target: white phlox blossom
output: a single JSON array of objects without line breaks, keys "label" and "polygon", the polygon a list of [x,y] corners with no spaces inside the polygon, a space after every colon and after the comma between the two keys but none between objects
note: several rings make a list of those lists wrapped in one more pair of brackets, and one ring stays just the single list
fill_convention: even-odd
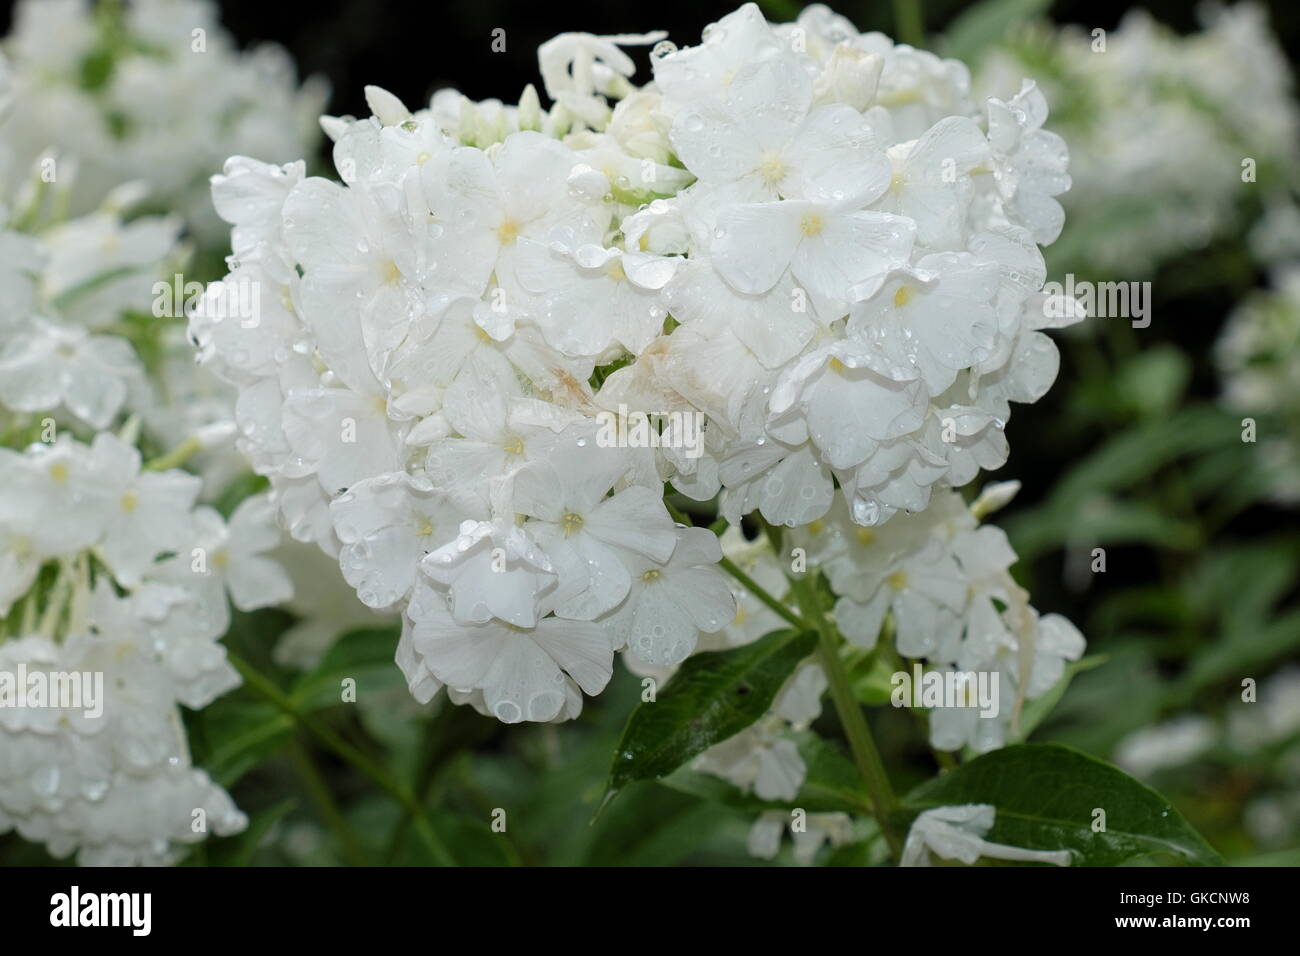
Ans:
[{"label": "white phlox blossom", "polygon": [[805,866],[813,864],[818,854],[824,846],[837,847],[855,842],[860,838],[849,814],[837,812],[792,814],[777,810],[763,812],[751,828],[747,842],[748,852],[758,859],[774,859],[779,851],[783,832],[789,829],[793,843],[793,856],[796,863]]},{"label": "white phlox blossom", "polygon": [[84,0],[24,0],[15,6],[13,29],[0,48],[12,61],[13,110],[4,130],[5,142],[23,166],[44,160],[54,164],[57,183],[76,165],[77,174],[67,194],[74,215],[90,211],[119,183],[140,179],[148,185],[153,201],[182,215],[197,240],[220,249],[222,222],[213,214],[205,185],[206,176],[231,152],[243,152],[285,162],[311,149],[320,133],[315,122],[328,90],[318,77],[299,85],[288,52],[270,43],[242,52],[219,24],[217,5],[207,0],[130,0],[124,4]]},{"label": "white phlox blossom", "polygon": [[[262,321],[252,329],[210,307],[193,310],[190,329],[203,364],[237,386],[238,446],[264,477],[289,534],[333,554],[364,604],[404,614],[398,660],[418,698],[439,692],[509,721],[569,718],[608,681],[615,651],[640,671],[669,671],[696,650],[759,636],[765,613],[737,597],[715,568],[722,554],[712,532],[677,526],[663,502],[664,486],[716,508],[734,526],[750,512],[789,529],[843,519],[850,528],[880,525],[1006,461],[1009,403],[1036,401],[1051,384],[1059,364],[1041,291],[1046,272],[1039,244],[1054,240],[1062,219],[1054,197],[1069,186],[1062,143],[1043,129],[1047,104],[1031,83],[1010,100],[976,104],[964,66],[856,29],[819,5],[776,27],[749,3],[710,27],[699,45],[680,49],[660,36],[560,35],[538,51],[549,110],[530,86],[516,107],[444,91],[416,110],[376,86],[365,89],[370,117],[323,117],[340,182],[306,176],[303,164],[272,165],[235,155],[212,181],[215,208],[232,226],[231,272],[216,289],[254,282],[261,292]],[[652,81],[637,86],[630,49],[651,43]],[[881,617],[881,600],[860,584],[848,596]],[[650,440],[635,440],[634,416],[654,416]]]},{"label": "white phlox blossom", "polygon": [[[1017,158],[1020,194],[1009,201],[1037,218],[1034,236],[1043,242],[1060,230],[1060,210],[1053,196],[1072,180],[1073,186],[1061,199],[1072,225],[1066,242],[1052,250],[1066,269],[1147,277],[1165,260],[1203,247],[1239,222],[1247,206],[1242,200],[1259,187],[1241,184],[1283,181],[1300,145],[1300,112],[1293,97],[1293,70],[1268,25],[1268,11],[1262,4],[1243,2],[1229,5],[1203,4],[1196,11],[1204,29],[1186,35],[1159,23],[1141,8],[1129,11],[1114,30],[1024,23],[984,57],[974,87],[989,99],[989,137],[1006,155]],[[1069,142],[1069,178],[1065,179],[1065,144],[1040,129],[1044,115],[1038,93],[1028,100],[1021,91],[1026,75],[1040,84],[1060,116],[1057,129]],[[1016,111],[1026,114],[1016,125],[1038,131],[1029,138],[1009,136]]]},{"label": "white phlox blossom", "polygon": [[[61,192],[74,186],[69,163],[48,191],[37,170],[12,162],[6,137],[0,167],[15,173],[0,188],[0,446],[0,827],[87,865],[168,864],[209,834],[232,835],[248,824],[223,788],[192,763],[179,708],[200,709],[241,682],[219,641],[230,624],[229,602],[246,611],[285,601],[292,591],[283,570],[264,555],[281,537],[265,498],[249,498],[226,520],[200,500],[221,490],[231,476],[234,388],[194,364],[178,313],[153,313],[154,284],[182,263],[175,218],[126,215],[142,194],[135,186],[113,190],[93,212],[68,220]],[[196,454],[202,477],[166,466]],[[144,464],[141,447],[175,450]],[[40,693],[41,688],[70,688],[65,694]]]},{"label": "white phlox blossom", "polygon": [[[218,640],[228,628],[230,599],[243,610],[266,606],[289,598],[289,583],[280,567],[262,554],[280,538],[264,498],[248,498],[227,523],[212,509],[196,505],[202,480],[183,471],[142,469],[139,451],[109,432],[99,432],[89,445],[67,437],[19,451],[0,448],[0,469],[6,480],[0,500],[0,665],[7,705],[0,709],[0,831],[12,829],[61,857],[76,852],[82,865],[170,864],[209,832],[224,836],[242,830],[248,821],[221,787],[192,765],[178,707],[200,709],[241,682]],[[29,687],[38,671],[55,687],[57,675],[80,675],[80,697],[11,698]],[[25,673],[28,682],[20,691],[14,682]],[[199,810],[207,824],[192,826]]]},{"label": "white phlox blossom", "polygon": [[[1086,642],[1077,629],[1061,615],[1038,615],[1008,571],[1017,559],[1003,531],[991,525],[980,525],[978,516],[1009,497],[995,485],[970,509],[956,492],[947,492],[921,514],[899,516],[878,529],[855,525],[841,507],[791,535],[791,545],[805,549],[809,568],[823,571],[837,597],[833,616],[848,642],[867,649],[874,648],[888,616],[895,650],[901,658],[924,661],[926,669],[949,674],[965,689],[965,698],[929,707],[929,740],[936,749],[983,752],[1003,746],[1015,728],[1023,702],[1041,696],[1060,680],[1067,663],[1081,658]],[[975,699],[979,674],[997,681],[996,713],[985,713]],[[922,706],[922,700],[908,700],[908,706]]]},{"label": "white phlox blossom", "polygon": [[923,811],[914,821],[906,839],[900,861],[901,866],[932,866],[932,856],[971,865],[981,857],[1011,861],[1069,866],[1072,858],[1069,850],[1049,851],[1028,849],[990,842],[983,837],[994,826],[996,807],[986,804],[938,807]]}]

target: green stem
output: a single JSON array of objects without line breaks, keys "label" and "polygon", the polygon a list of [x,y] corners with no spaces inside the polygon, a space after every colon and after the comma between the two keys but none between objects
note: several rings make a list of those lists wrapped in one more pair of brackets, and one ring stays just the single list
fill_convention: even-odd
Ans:
[{"label": "green stem", "polygon": [[896,40],[919,49],[924,46],[924,31],[921,0],[893,0],[893,10],[896,36]]},{"label": "green stem", "polygon": [[440,866],[455,866],[455,862],[433,830],[420,803],[412,792],[391,776],[387,771],[344,740],[335,732],[299,710],[292,699],[235,653],[227,649],[228,656],[233,666],[240,672],[248,686],[282,711],[332,751],[386,791],[410,814],[417,831]]},{"label": "green stem", "polygon": [[[819,639],[818,654],[827,677],[832,698],[880,828],[895,858],[901,855],[902,841],[892,824],[891,816],[896,806],[896,799],[890,781],[854,693],[838,649],[839,635],[826,616],[816,586],[816,575],[810,575],[792,581],[792,589],[803,615],[794,613],[742,570],[729,558],[722,556],[719,566],[787,622],[803,631],[815,630]],[[777,554],[781,551],[780,531],[763,521],[764,528]],[[689,525],[690,520],[669,506],[675,520]]]},{"label": "green stem", "polygon": [[349,825],[306,748],[300,740],[294,740],[290,749],[292,758],[304,785],[330,828],[334,833],[350,863],[354,866],[367,866],[368,862],[361,844]]},{"label": "green stem", "polygon": [[202,450],[202,444],[197,436],[191,436],[173,449],[163,455],[149,461],[143,466],[146,470],[161,471],[177,467],[183,464],[193,455]]},{"label": "green stem", "polygon": [[794,614],[786,605],[773,596],[736,565],[731,559],[723,556],[719,563],[721,568],[733,577],[744,587],[752,593],[761,601],[790,624],[801,630],[811,630],[811,625],[798,615]]},{"label": "green stem", "polygon": [[901,854],[901,838],[892,825],[892,816],[897,802],[889,779],[859,704],[854,694],[839,651],[837,634],[826,617],[816,587],[816,578],[810,576],[794,582],[793,587],[804,617],[813,623],[819,636],[818,655],[827,677],[832,699],[869,798],[878,824],[895,858]]}]

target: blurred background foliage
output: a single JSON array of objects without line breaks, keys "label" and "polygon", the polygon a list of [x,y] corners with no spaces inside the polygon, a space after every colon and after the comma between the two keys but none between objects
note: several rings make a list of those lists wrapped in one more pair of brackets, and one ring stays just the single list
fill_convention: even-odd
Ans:
[{"label": "blurred background foliage", "polygon": [[[1230,313],[1276,281],[1249,241],[1271,196],[1295,194],[1300,157],[1287,144],[1253,184],[1242,184],[1233,165],[1230,210],[1174,251],[1098,268],[1096,250],[1152,211],[1115,205],[1071,219],[1049,257],[1050,277],[1152,282],[1151,324],[1139,329],[1120,319],[1093,319],[1057,338],[1063,356],[1057,384],[1041,402],[1015,411],[1011,460],[990,478],[1022,481],[1020,497],[997,516],[1022,558],[1015,572],[1040,609],[1069,616],[1090,644],[1059,704],[1034,731],[1032,740],[1068,744],[1116,763],[1157,787],[1231,864],[1300,864],[1300,527],[1293,504],[1281,504],[1261,439],[1282,426],[1267,408],[1257,416],[1261,442],[1242,441],[1242,412],[1225,408],[1214,349]],[[590,826],[620,732],[639,695],[639,683],[625,671],[569,725],[507,727],[440,700],[431,712],[414,704],[391,658],[392,636],[352,631],[307,673],[287,667],[272,649],[293,618],[280,610],[239,615],[228,644],[289,694],[289,706],[364,754],[376,754],[425,808],[438,841],[463,864],[751,864],[744,842],[754,815],[664,784],[636,784]],[[672,0],[632,6],[580,0],[557,5],[486,1],[425,5],[317,0],[309,4],[224,2],[223,22],[243,43],[271,39],[287,46],[304,74],[321,73],[332,83],[331,112],[364,114],[363,85],[380,84],[413,106],[453,79],[467,96],[513,99],[535,76],[537,44],[566,29],[620,34],[664,27],[681,44],[736,5],[718,0]],[[246,833],[196,849],[191,864],[430,863],[435,859],[399,803],[246,687],[187,717],[195,761],[228,787],[253,821]],[[1195,6],[1182,0],[1142,3],[925,0],[922,17],[930,47],[980,63],[993,51],[1013,49],[1070,93],[1066,48],[1038,42],[1053,23],[1113,31],[1136,6],[1181,35],[1199,30]],[[934,775],[936,764],[910,715],[887,707],[869,711],[874,731],[900,792]],[[1286,62],[1294,64],[1300,41],[1300,5],[1279,0],[1262,5]],[[891,3],[849,0],[831,5],[863,29],[895,33]],[[40,851],[11,837],[0,839],[4,862],[43,862]],[[1089,105],[1048,95],[1056,130]],[[803,6],[793,0],[766,0],[768,19],[791,20]],[[337,702],[343,676],[358,680],[358,705]],[[507,53],[492,54],[489,35],[496,26],[507,30]],[[497,807],[509,813],[506,835],[489,829]],[[823,852],[820,862],[858,863],[851,852]],[[1246,679],[1256,683],[1256,703],[1242,702]],[[828,707],[817,730],[837,732]],[[1094,571],[1097,548],[1104,549],[1105,573]],[[1224,119],[1222,142],[1237,134]]]}]

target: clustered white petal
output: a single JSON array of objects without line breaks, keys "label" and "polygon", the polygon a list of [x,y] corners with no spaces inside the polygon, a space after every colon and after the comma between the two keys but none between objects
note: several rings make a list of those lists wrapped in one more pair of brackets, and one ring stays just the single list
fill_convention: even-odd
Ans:
[{"label": "clustered white petal", "polygon": [[[206,504],[239,468],[232,451],[234,389],[196,365],[180,319],[187,291],[168,282],[165,310],[154,282],[179,272],[185,260],[176,216],[129,216],[145,195],[136,185],[98,192],[95,177],[76,179],[70,160],[54,174],[25,154],[24,124],[39,116],[31,57],[39,55],[42,83],[80,59],[88,16],[79,4],[23,4],[19,31],[7,47],[18,60],[15,71],[0,57],[0,513],[0,831],[14,830],[60,857],[75,853],[82,864],[157,864],[177,861],[188,844],[242,830],[247,822],[222,787],[193,765],[179,708],[200,709],[240,682],[219,641],[231,624],[230,602],[245,610],[281,603],[291,596],[290,580],[266,554],[281,538],[266,497],[248,498],[227,520]],[[197,453],[203,477],[165,467],[166,455],[145,466],[140,448]],[[90,212],[68,219],[76,195],[89,203]],[[170,5],[142,4],[160,15]]]},{"label": "clustered white petal", "polygon": [[[442,92],[416,112],[375,86],[366,90],[372,117],[324,117],[340,182],[306,176],[302,162],[278,166],[234,156],[212,183],[216,208],[233,227],[231,275],[208,291],[218,302],[246,283],[259,295],[262,320],[254,329],[201,304],[190,320],[202,361],[238,387],[239,445],[263,476],[291,535],[338,556],[344,574],[367,606],[402,610],[405,626],[397,658],[420,700],[442,688],[505,721],[565,719],[606,685],[618,649],[640,668],[671,668],[735,620],[737,604],[715,566],[722,553],[712,533],[677,526],[663,503],[664,481],[691,500],[712,500],[732,525],[751,512],[791,529],[826,521],[869,530],[1006,461],[1009,403],[1037,401],[1055,378],[1058,355],[1045,329],[1043,244],[1060,232],[1066,156],[1060,139],[1043,130],[1046,101],[1028,82],[1013,98],[976,105],[965,66],[854,28],[819,5],[774,27],[749,3],[710,27],[700,45],[680,50],[659,36],[558,36],[538,51],[549,110],[529,87],[516,108]],[[637,88],[625,47],[652,43],[653,82]],[[878,620],[888,602],[861,580],[844,595]],[[937,596],[934,616],[961,614],[965,593]],[[653,441],[636,442],[634,418],[654,415]],[[916,575],[955,567],[950,557]]]},{"label": "clustered white petal", "polygon": [[[8,638],[0,646],[0,831],[12,829],[61,857],[77,850],[82,864],[159,864],[179,859],[182,844],[240,831],[247,823],[224,790],[192,765],[178,707],[201,708],[240,682],[219,641],[230,625],[228,597],[243,610],[285,601],[292,592],[283,571],[263,554],[279,537],[265,497],[248,498],[226,523],[214,509],[196,504],[202,480],[185,472],[142,470],[139,452],[108,431],[98,433],[89,445],[67,437],[19,451],[0,449],[0,468],[7,481],[0,503],[0,611]],[[37,686],[53,688],[79,674],[78,697],[34,696]],[[200,810],[204,826],[193,826]]]},{"label": "clustered white petal", "polygon": [[271,43],[243,52],[219,24],[217,5],[209,0],[130,0],[126,3],[96,4],[89,0],[23,0],[15,6],[13,29],[3,49],[12,61],[13,99],[19,106],[6,129],[6,143],[18,167],[48,162],[57,182],[67,183],[69,208],[76,215],[92,210],[106,192],[122,183],[139,180],[147,184],[154,201],[183,216],[196,239],[219,246],[223,226],[212,211],[204,180],[233,150],[287,161],[312,147],[318,134],[314,123],[328,90],[316,77],[299,86],[287,51]]},{"label": "clustered white petal", "polygon": [[[1269,27],[1267,9],[1259,3],[1242,2],[1229,5],[1207,4],[1197,8],[1203,30],[1185,35],[1155,21],[1144,9],[1132,9],[1114,30],[1030,23],[1010,32],[1005,42],[988,51],[975,78],[975,89],[990,97],[1010,97],[1028,75],[1041,85],[1054,107],[1056,129],[1069,141],[1071,188],[1064,200],[1071,226],[1066,242],[1053,250],[1069,268],[1144,276],[1173,256],[1203,247],[1239,221],[1247,206],[1241,199],[1257,189],[1273,191],[1275,203],[1289,203],[1288,188],[1264,185],[1288,180],[1282,171],[1300,148],[1300,113],[1292,96],[1293,72]],[[1023,152],[1031,204],[1058,175],[1057,155],[1064,156],[1064,147],[1045,153]]]}]

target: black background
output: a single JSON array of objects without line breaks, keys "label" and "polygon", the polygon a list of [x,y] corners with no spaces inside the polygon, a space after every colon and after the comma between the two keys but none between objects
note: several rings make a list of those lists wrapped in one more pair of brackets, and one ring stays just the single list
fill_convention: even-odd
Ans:
[{"label": "black background", "polygon": [[[541,43],[560,32],[626,33],[665,29],[679,45],[698,42],[702,28],[739,6],[739,0],[659,0],[637,3],[619,3],[606,0],[560,0],[552,3],[515,0],[457,0],[453,3],[370,0],[229,0],[219,3],[223,23],[242,45],[272,40],[288,48],[303,75],[320,73],[332,83],[331,113],[367,115],[362,90],[369,83],[388,88],[413,109],[425,104],[431,91],[450,84],[474,99],[496,97],[513,103],[529,81],[539,86],[535,51]],[[1154,0],[1140,4],[1100,0],[1057,0],[1048,11],[1054,21],[1112,29],[1130,8],[1141,7],[1181,32],[1196,29],[1196,3],[1191,0]],[[889,0],[843,0],[828,4],[862,28],[894,33]],[[1290,0],[1269,0],[1270,19],[1294,61],[1300,50],[1300,5]],[[923,0],[926,31],[939,32],[963,10],[973,5],[965,0]],[[801,4],[785,0],[763,4],[768,20],[792,20]],[[491,52],[492,30],[506,30],[507,52]],[[14,0],[0,0],[0,27],[8,31]]]}]

